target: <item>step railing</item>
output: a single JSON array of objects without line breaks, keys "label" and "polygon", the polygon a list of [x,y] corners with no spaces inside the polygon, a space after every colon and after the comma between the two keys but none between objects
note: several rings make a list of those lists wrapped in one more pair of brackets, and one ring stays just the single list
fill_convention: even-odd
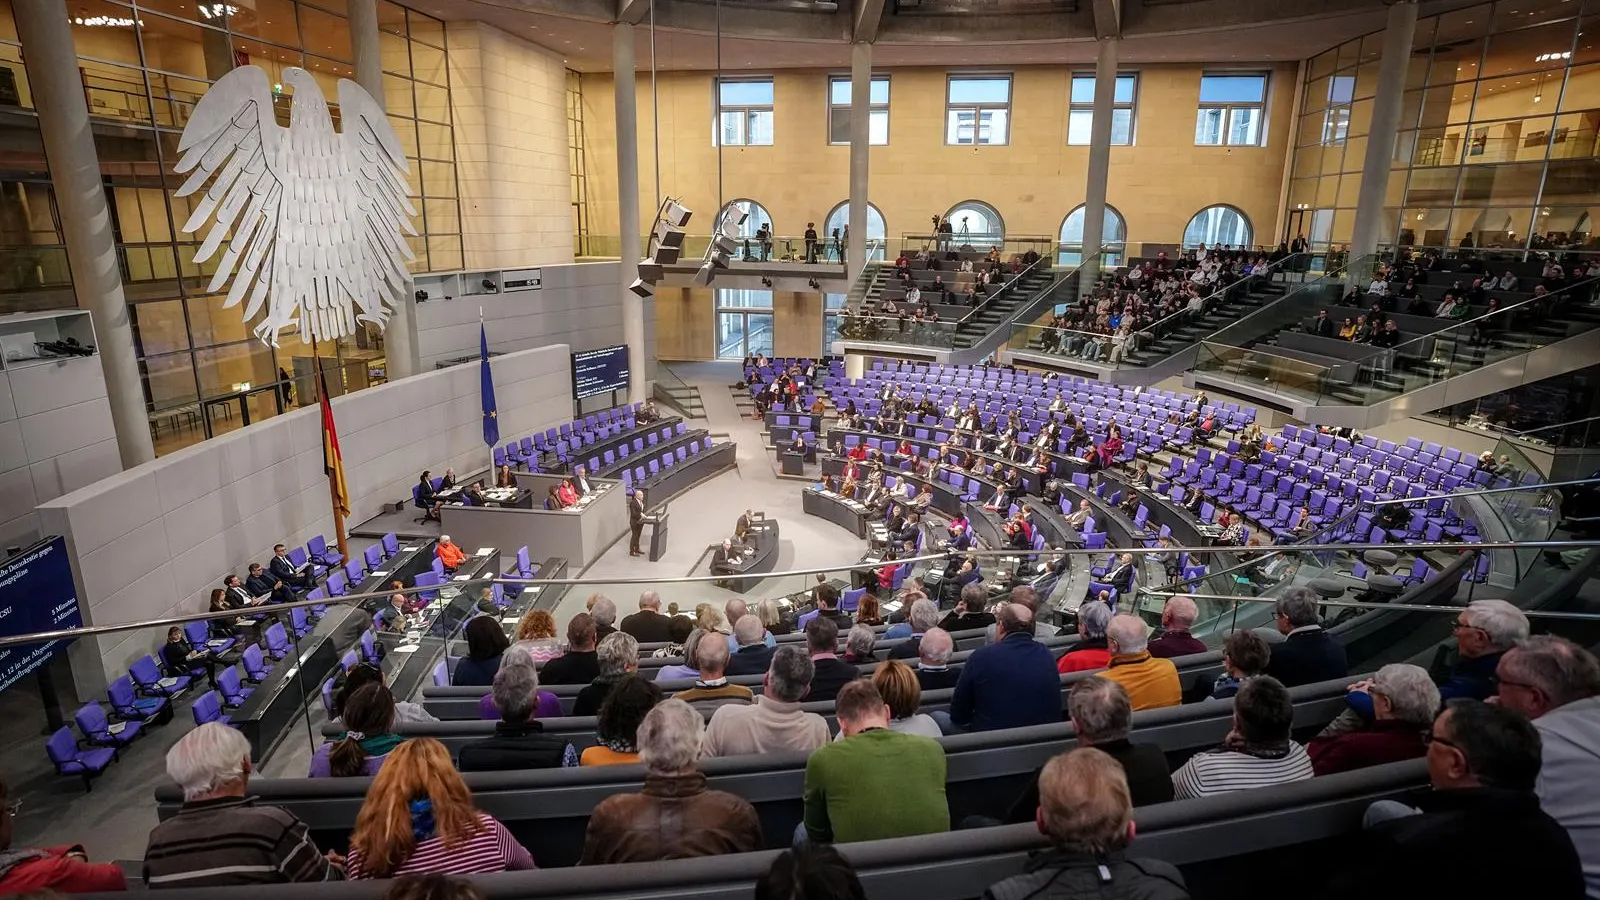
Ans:
[{"label": "step railing", "polygon": [[1049,270],[1051,262],[1048,257],[1040,256],[1034,262],[1011,274],[995,292],[987,295],[979,305],[972,308],[958,320],[933,322],[869,313],[841,315],[839,339],[910,345],[938,349],[955,349],[958,345],[958,331],[961,325],[968,323],[997,304],[1014,296],[1024,281],[1036,273]]}]

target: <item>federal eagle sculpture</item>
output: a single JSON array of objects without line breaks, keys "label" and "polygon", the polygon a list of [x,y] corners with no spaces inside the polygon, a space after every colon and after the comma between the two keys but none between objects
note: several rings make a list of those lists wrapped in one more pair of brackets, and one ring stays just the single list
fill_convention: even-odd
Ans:
[{"label": "federal eagle sculpture", "polygon": [[244,319],[247,324],[266,311],[253,333],[264,342],[277,347],[280,331],[296,325],[303,341],[335,339],[355,333],[363,321],[383,328],[391,309],[404,301],[409,290],[406,262],[414,257],[405,236],[418,234],[411,221],[416,211],[407,196],[408,161],[384,110],[357,83],[342,79],[336,84],[343,132],[335,132],[326,100],[314,76],[300,68],[284,69],[281,81],[293,89],[288,129],[275,122],[273,87],[262,68],[245,65],[220,78],[197,104],[180,140],[177,173],[191,173],[177,193],[181,198],[206,188],[181,230],[193,234],[210,222],[194,263],[202,264],[221,251],[207,290],[215,293],[231,280],[224,305],[229,309],[245,302]]}]

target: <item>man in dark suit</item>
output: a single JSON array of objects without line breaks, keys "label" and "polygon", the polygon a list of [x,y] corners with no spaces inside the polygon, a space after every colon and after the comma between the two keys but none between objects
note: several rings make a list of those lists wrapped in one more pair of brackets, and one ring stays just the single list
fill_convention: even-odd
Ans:
[{"label": "man in dark suit", "polygon": [[1314,320],[1310,330],[1314,335],[1322,337],[1335,337],[1335,326],[1326,309],[1322,309]]},{"label": "man in dark suit", "polygon": [[733,536],[734,540],[742,542],[749,532],[754,519],[752,510],[747,509],[737,518]]},{"label": "man in dark suit", "polygon": [[621,631],[632,636],[641,643],[654,642],[671,643],[670,618],[660,613],[660,598],[658,593],[652,590],[646,590],[639,597],[639,611],[623,618],[620,624]]},{"label": "man in dark suit", "polygon": [[920,652],[920,642],[929,630],[936,627],[940,617],[937,603],[925,597],[912,602],[905,618],[911,629],[909,637],[889,649],[888,658],[906,660],[918,659]]},{"label": "man in dark suit", "polygon": [[743,559],[743,547],[730,539],[725,539],[713,552],[710,568],[712,574],[719,575],[729,574],[736,571],[737,566]]},{"label": "man in dark suit", "polygon": [[1287,637],[1283,642],[1272,646],[1266,673],[1290,687],[1348,676],[1348,663],[1345,648],[1323,630],[1318,617],[1319,596],[1308,588],[1297,588],[1289,591],[1276,602],[1276,628]]},{"label": "man in dark suit", "polygon": [[580,497],[589,495],[594,492],[594,487],[588,477],[584,466],[579,465],[574,468],[574,484]]},{"label": "man in dark suit", "polygon": [[854,625],[851,616],[839,608],[841,598],[838,591],[832,584],[821,583],[812,588],[812,598],[816,608],[817,618],[827,618],[833,622],[837,631],[847,631]]},{"label": "man in dark suit", "polygon": [[235,574],[231,574],[224,579],[224,587],[226,592],[225,599],[228,606],[233,609],[241,609],[256,605],[257,601],[256,596],[245,587],[241,578]]},{"label": "man in dark suit", "polygon": [[311,586],[311,577],[304,567],[298,568],[288,559],[285,544],[275,544],[273,557],[269,562],[268,568],[272,576],[285,584],[295,588],[307,588]]},{"label": "man in dark suit", "polygon": [[1124,553],[1118,558],[1116,566],[1105,573],[1104,582],[1112,585],[1120,595],[1129,593],[1136,573],[1134,560],[1132,554]]},{"label": "man in dark suit", "polygon": [[765,674],[768,670],[777,646],[768,646],[765,641],[766,633],[757,616],[747,614],[736,621],[733,628],[737,650],[730,656],[724,672],[728,676]]},{"label": "man in dark suit", "polygon": [[281,581],[268,575],[263,566],[257,562],[249,565],[249,574],[245,581],[245,587],[253,597],[268,597],[272,603],[294,602],[294,592]]},{"label": "man in dark suit", "polygon": [[806,701],[833,701],[842,687],[859,677],[861,673],[856,667],[837,658],[839,627],[832,618],[820,615],[806,625],[807,648],[811,655],[815,671]]},{"label": "man in dark suit", "polygon": [[629,499],[630,545],[629,551],[631,556],[643,555],[640,549],[640,541],[644,524],[645,494],[644,489],[636,487]]}]

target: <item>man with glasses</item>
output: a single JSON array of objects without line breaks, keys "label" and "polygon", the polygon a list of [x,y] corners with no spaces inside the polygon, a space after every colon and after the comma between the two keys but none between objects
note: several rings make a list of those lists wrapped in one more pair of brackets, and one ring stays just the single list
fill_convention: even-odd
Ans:
[{"label": "man with glasses", "polygon": [[1393,801],[1380,801],[1367,810],[1370,850],[1360,865],[1347,867],[1325,896],[1360,896],[1365,900],[1429,897],[1495,897],[1510,896],[1578,898],[1584,895],[1579,858],[1567,833],[1541,808],[1534,790],[1540,771],[1540,734],[1524,716],[1510,709],[1470,699],[1455,699],[1437,717],[1427,737],[1426,761],[1432,790],[1418,800],[1418,810]]},{"label": "man with glasses", "polygon": [[82,846],[75,845],[33,849],[11,849],[14,821],[21,808],[21,801],[11,797],[4,782],[0,780],[0,896],[39,892],[79,893],[126,890],[126,880],[122,868],[112,863],[90,864]]},{"label": "man with glasses", "polygon": [[1457,642],[1456,659],[1446,673],[1434,673],[1442,701],[1463,697],[1482,700],[1495,694],[1495,673],[1503,655],[1529,636],[1529,621],[1521,610],[1505,600],[1479,600],[1470,604],[1458,615],[1453,627],[1453,633]]},{"label": "man with glasses", "polygon": [[1541,634],[1522,641],[1501,657],[1497,668],[1499,704],[1531,718],[1541,738],[1542,768],[1535,788],[1544,811],[1565,827],[1579,851],[1590,898],[1600,898],[1600,798],[1594,787],[1600,783],[1600,663],[1593,654],[1564,638]]}]

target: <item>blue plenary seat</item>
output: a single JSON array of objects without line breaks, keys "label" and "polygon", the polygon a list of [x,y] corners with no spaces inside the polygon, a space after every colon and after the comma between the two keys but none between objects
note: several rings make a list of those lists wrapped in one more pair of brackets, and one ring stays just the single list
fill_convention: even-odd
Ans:
[{"label": "blue plenary seat", "polygon": [[141,731],[142,723],[137,721],[110,723],[98,701],[90,701],[74,713],[74,720],[89,743],[94,745],[120,748],[128,745]]},{"label": "blue plenary seat", "polygon": [[154,658],[148,654],[130,666],[129,675],[137,686],[138,692],[150,696],[172,697],[182,693],[189,685],[192,679],[187,675],[162,676]]},{"label": "blue plenary seat", "polygon": [[147,721],[159,718],[166,712],[170,711],[170,701],[165,697],[137,697],[131,678],[125,675],[108,684],[108,696],[113,712],[119,717],[126,720]]},{"label": "blue plenary seat", "polygon": [[82,777],[86,792],[92,788],[92,779],[106,769],[117,757],[117,751],[115,747],[80,748],[69,727],[63,725],[46,741],[46,753],[59,775],[78,775]]}]

